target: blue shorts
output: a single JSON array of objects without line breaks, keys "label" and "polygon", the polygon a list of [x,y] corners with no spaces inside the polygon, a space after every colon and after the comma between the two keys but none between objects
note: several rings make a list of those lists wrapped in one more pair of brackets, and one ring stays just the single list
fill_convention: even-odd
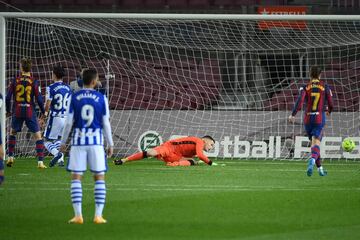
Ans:
[{"label": "blue shorts", "polygon": [[37,132],[40,130],[39,125],[37,119],[37,118],[35,115],[31,118],[16,118],[14,115],[12,118],[12,123],[11,127],[17,132],[21,132],[24,121],[30,132],[36,133]]},{"label": "blue shorts", "polygon": [[322,138],[322,132],[324,125],[314,125],[306,124],[305,127],[305,129],[307,133],[308,137],[311,141],[312,137],[314,137],[321,140]]}]

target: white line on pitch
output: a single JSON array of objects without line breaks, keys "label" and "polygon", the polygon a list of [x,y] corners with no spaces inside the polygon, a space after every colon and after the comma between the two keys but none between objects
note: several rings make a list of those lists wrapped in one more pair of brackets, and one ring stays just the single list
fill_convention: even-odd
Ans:
[{"label": "white line on pitch", "polygon": [[[197,191],[195,192],[204,191],[208,192],[211,191],[360,191],[360,188],[317,188],[270,188],[232,188],[234,189],[222,188],[193,188],[109,188],[108,191]],[[42,191],[69,191],[69,188],[39,188],[35,189],[31,188],[0,188],[0,191],[35,191],[33,190]],[[83,188],[84,191],[93,191],[93,188]]]}]

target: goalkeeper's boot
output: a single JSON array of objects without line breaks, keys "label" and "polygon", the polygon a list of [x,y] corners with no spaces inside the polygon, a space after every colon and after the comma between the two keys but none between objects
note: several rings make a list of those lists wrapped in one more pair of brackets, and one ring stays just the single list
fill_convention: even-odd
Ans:
[{"label": "goalkeeper's boot", "polygon": [[59,160],[60,159],[63,157],[63,153],[60,152],[50,161],[49,166],[50,167],[56,166],[55,165]]},{"label": "goalkeeper's boot", "polygon": [[45,169],[48,168],[44,165],[43,161],[38,161],[38,168],[41,169]]},{"label": "goalkeeper's boot", "polygon": [[307,176],[310,176],[308,177],[312,176],[313,172],[313,168],[315,163],[315,159],[314,158],[310,158],[308,162],[307,169]]},{"label": "goalkeeper's boot", "polygon": [[8,158],[6,162],[7,167],[12,167],[14,163],[14,157],[8,157]]},{"label": "goalkeeper's boot", "polygon": [[81,216],[75,216],[75,217],[69,220],[68,223],[71,224],[83,224],[84,220],[83,222],[83,217]]},{"label": "goalkeeper's boot", "polygon": [[106,221],[102,216],[95,216],[93,222],[96,224],[103,224],[107,223],[107,219]]},{"label": "goalkeeper's boot", "polygon": [[321,167],[319,168],[318,169],[319,176],[326,176],[327,175],[327,171],[325,170]]},{"label": "goalkeeper's boot", "polygon": [[113,161],[115,165],[123,165],[125,163],[124,159],[117,159],[119,160],[115,160]]}]

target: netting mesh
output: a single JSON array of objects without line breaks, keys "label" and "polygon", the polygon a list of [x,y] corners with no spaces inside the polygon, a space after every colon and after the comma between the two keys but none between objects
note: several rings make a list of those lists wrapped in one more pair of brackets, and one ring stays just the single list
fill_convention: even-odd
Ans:
[{"label": "netting mesh", "polygon": [[[76,80],[82,68],[93,67],[99,71],[103,92],[108,95],[111,112],[111,120],[117,157],[137,151],[138,145],[147,144],[140,136],[147,131],[156,131],[165,141],[174,135],[212,135],[218,142],[212,156],[227,157],[284,158],[293,156],[295,137],[304,135],[300,113],[296,125],[287,124],[287,118],[297,97],[299,88],[308,81],[309,66],[316,64],[323,68],[322,78],[327,81],[334,93],[335,112],[328,121],[324,135],[334,137],[357,136],[359,131],[360,22],[348,21],[307,21],[305,28],[273,26],[259,28],[259,21],[221,20],[80,19],[22,19],[8,18],[6,22],[7,34],[7,58],[6,75],[8,81],[18,73],[18,61],[24,56],[28,56],[35,62],[32,71],[43,87],[51,84],[51,70],[54,65],[61,64],[66,68],[67,74],[64,80],[69,83]],[[17,142],[16,153],[22,155],[35,155],[34,143],[25,127]]]}]

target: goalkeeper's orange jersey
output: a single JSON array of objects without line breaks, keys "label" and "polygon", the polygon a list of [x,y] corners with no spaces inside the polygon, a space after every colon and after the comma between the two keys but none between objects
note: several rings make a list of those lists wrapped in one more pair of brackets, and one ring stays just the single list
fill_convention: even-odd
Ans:
[{"label": "goalkeeper's orange jersey", "polygon": [[179,138],[172,140],[168,141],[161,145],[155,148],[158,152],[160,156],[158,157],[162,157],[166,162],[170,158],[178,156],[180,157],[191,158],[195,156],[196,156],[203,161],[208,164],[209,164],[210,161],[207,156],[203,153],[204,147],[204,142],[201,138],[195,137],[181,137],[183,138]]}]

